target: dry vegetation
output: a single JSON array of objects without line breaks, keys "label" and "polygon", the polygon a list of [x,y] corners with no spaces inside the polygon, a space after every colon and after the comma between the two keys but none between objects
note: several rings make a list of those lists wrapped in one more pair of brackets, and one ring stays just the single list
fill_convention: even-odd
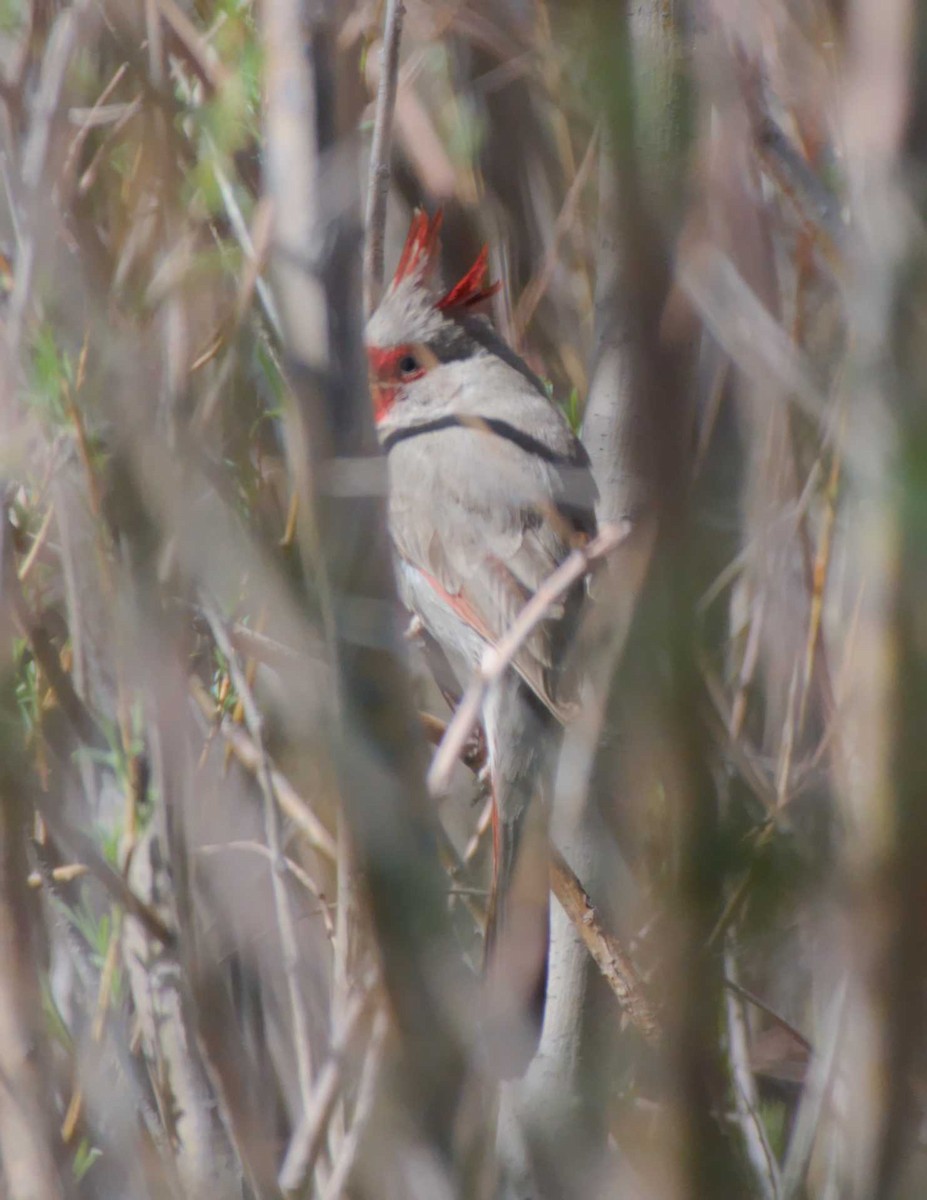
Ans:
[{"label": "dry vegetation", "polygon": [[[322,1197],[811,1198],[923,1197],[927,927],[927,231],[927,17],[914,0],[406,0],[389,0],[0,0],[0,240],[3,244],[0,580],[0,1194],[11,1197]],[[632,530],[600,563],[580,644],[588,700],[567,735],[556,784],[552,984],[542,1051],[523,1081],[496,1086],[475,1048],[475,997],[490,848],[479,739],[462,740],[427,774],[451,713],[429,681],[395,602],[362,349],[363,296],[393,264],[414,205],[443,206],[446,274],[465,269],[484,240],[502,287],[494,318],[581,430],[597,471],[603,524]]]}]

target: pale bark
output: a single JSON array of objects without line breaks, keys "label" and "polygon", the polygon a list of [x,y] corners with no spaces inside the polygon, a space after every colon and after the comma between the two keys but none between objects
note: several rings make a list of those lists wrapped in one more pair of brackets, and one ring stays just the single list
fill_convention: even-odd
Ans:
[{"label": "pale bark", "polygon": [[26,840],[15,780],[5,777],[0,792],[0,959],[3,965],[0,974],[0,1158],[7,1194],[25,1200],[59,1200],[68,1193],[56,1164],[54,1147],[57,1142],[49,1076],[42,1048],[45,1042],[43,1014],[30,929],[32,923],[26,881]]},{"label": "pale bark", "polygon": [[[327,126],[335,114],[330,82],[323,73],[325,48],[333,37],[327,5],[304,6],[296,0],[265,0],[263,7],[266,62],[265,136],[267,185],[275,210],[272,269],[297,407],[289,426],[291,466],[300,490],[300,533],[306,567],[316,580],[338,673],[332,741],[341,800],[364,883],[400,1042],[402,1093],[414,1131],[451,1177],[454,1173],[452,1142],[464,1061],[454,1011],[466,984],[448,936],[444,881],[434,849],[434,827],[423,785],[423,743],[408,693],[393,605],[394,585],[381,498],[374,495],[336,497],[320,493],[310,464],[372,452],[374,441],[362,358],[359,284],[353,254],[360,223],[355,174],[320,168]],[[363,640],[357,638],[355,602],[363,604],[366,616]],[[378,1162],[379,1183],[398,1164]]]},{"label": "pale bark", "polygon": [[[210,1075],[200,1049],[194,1003],[176,944],[165,945],[130,914],[125,920],[122,949],[144,1051],[165,1122],[172,1133],[177,1174],[185,1195],[193,1199],[207,1194],[219,1200],[239,1200],[243,1193],[242,1170],[223,1119]],[[136,894],[170,923],[172,883],[159,839],[152,828],[134,850],[128,881]]]},{"label": "pale bark", "polygon": [[[612,803],[613,771],[607,761],[596,764],[610,686],[652,548],[655,474],[651,402],[654,388],[652,348],[666,294],[666,230],[674,209],[671,193],[679,132],[680,89],[678,29],[665,3],[653,1],[604,15],[597,36],[613,37],[618,61],[611,64],[617,78],[626,80],[625,111],[635,113],[628,126],[611,126],[603,144],[600,181],[600,238],[597,264],[595,345],[582,433],[600,491],[599,522],[630,520],[637,529],[593,589],[594,604],[581,639],[588,670],[584,712],[566,734],[562,748],[551,835],[596,904],[615,920],[617,908],[627,922],[635,903],[633,882],[603,823],[599,803]],[[524,1080],[504,1090],[499,1144],[509,1178],[507,1196],[590,1196],[606,1163],[605,1099],[618,1025],[613,1001],[570,918],[556,905],[552,912],[548,1000],[540,1052]],[[646,87],[645,123],[637,106]],[[649,219],[655,210],[665,224]]]}]

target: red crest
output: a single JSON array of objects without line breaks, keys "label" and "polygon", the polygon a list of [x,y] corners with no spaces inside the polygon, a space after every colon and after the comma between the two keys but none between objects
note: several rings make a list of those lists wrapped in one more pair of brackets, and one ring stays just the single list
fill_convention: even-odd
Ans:
[{"label": "red crest", "polygon": [[[414,214],[406,240],[393,280],[394,285],[407,278],[416,277],[424,284],[435,265],[438,257],[439,237],[443,216],[441,209],[431,218],[421,209]],[[488,247],[484,246],[472,266],[460,280],[435,302],[435,307],[449,316],[474,307],[492,297],[500,289],[500,282],[490,283],[488,277]]]}]

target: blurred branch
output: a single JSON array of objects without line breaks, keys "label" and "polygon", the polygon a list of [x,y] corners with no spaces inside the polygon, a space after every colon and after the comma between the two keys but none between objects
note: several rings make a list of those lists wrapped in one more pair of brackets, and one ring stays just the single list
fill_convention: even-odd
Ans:
[{"label": "blurred branch", "polygon": [[825,434],[827,429],[827,405],[800,350],[742,275],[733,261],[715,247],[703,245],[682,259],[678,276],[680,282],[718,342],[745,374],[754,378],[772,378],[809,419]]},{"label": "blurred branch", "polygon": [[792,205],[798,218],[812,236],[830,267],[841,273],[844,263],[843,253],[846,231],[838,198],[814,172],[803,154],[768,110],[762,72],[753,69],[748,55],[742,52],[736,56],[735,69],[744,103],[752,129],[752,136],[762,167]]},{"label": "blurred branch", "polygon": [[498,642],[486,650],[481,664],[456,710],[432,762],[428,775],[428,787],[433,795],[439,795],[447,786],[453,766],[462,753],[476,721],[487,691],[507,670],[521,647],[550,609],[595,563],[604,558],[629,535],[630,524],[624,522],[611,526],[604,526],[588,545],[576,548],[536,591]]},{"label": "blurred branch", "polygon": [[107,748],[107,740],[101,727],[76,691],[70,675],[62,668],[58,652],[51,640],[44,624],[29,612],[18,581],[10,580],[8,585],[16,620],[56,698],[62,712],[67,719],[78,739],[88,748],[99,750]]},{"label": "blurred branch", "polygon": [[[329,939],[334,938],[334,928],[330,912],[332,905],[325,897],[313,879],[292,857],[284,855],[286,869],[318,902],[318,913],[323,919]],[[232,852],[245,852],[258,855],[270,863],[275,869],[279,869],[278,860],[267,846],[257,841],[239,840],[230,840],[215,844],[204,844],[197,847],[195,852],[199,855],[226,855]]]},{"label": "blurred branch", "polygon": [[348,1184],[351,1172],[357,1159],[360,1142],[366,1130],[374,1105],[375,1094],[381,1072],[389,1024],[387,1015],[382,1008],[375,1013],[371,1035],[357,1087],[357,1094],[351,1124],[333,1164],[329,1181],[322,1195],[322,1200],[340,1200]]},{"label": "blurred branch", "polygon": [[778,1012],[753,992],[729,976],[725,976],[723,983],[725,988],[766,1015],[776,1026],[787,1034],[801,1049],[810,1054],[813,1050],[812,1044],[796,1026],[787,1020]]},{"label": "blurred branch", "polygon": [[257,777],[263,798],[264,830],[268,848],[274,859],[271,876],[274,903],[291,1015],[298,1081],[304,1112],[308,1111],[311,1098],[312,1074],[309,1032],[305,1012],[305,1000],[301,992],[297,970],[300,958],[294,919],[286,889],[287,861],[282,851],[275,792],[270,761],[264,746],[263,720],[222,619],[209,603],[204,603],[204,612],[218,647],[226,658],[231,676],[244,713],[245,721],[257,752]]},{"label": "blurred branch", "polygon": [[63,116],[62,98],[68,74],[82,40],[87,35],[90,21],[99,19],[93,0],[77,0],[74,4],[59,13],[46,43],[38,89],[31,103],[32,117],[20,164],[20,183],[22,190],[20,213],[20,238],[16,256],[16,269],[6,322],[6,336],[12,362],[17,361],[24,324],[30,307],[37,251],[36,227],[40,213],[51,194],[51,189],[43,192],[43,183],[55,122]]},{"label": "blurred branch", "polygon": [[[652,0],[634,4],[589,3],[585,70],[593,81],[605,123],[599,153],[599,224],[594,264],[596,273],[594,345],[581,433],[600,492],[596,511],[600,524],[631,520],[634,528],[627,545],[598,577],[579,637],[578,658],[586,672],[582,712],[564,731],[551,825],[562,854],[594,896],[625,906],[634,889],[616,846],[609,842],[602,815],[615,809],[615,763],[600,744],[615,672],[654,543],[654,512],[672,501],[665,481],[680,478],[679,453],[686,429],[678,362],[658,341],[669,284],[670,240],[659,219],[669,226],[685,192],[679,164],[685,106],[677,3]],[[584,1197],[593,1190],[610,1150],[603,1110],[611,1081],[616,1038],[607,1021],[609,999],[581,937],[581,928],[552,912],[549,995],[540,1052],[513,1100],[516,1124],[526,1137],[564,1148],[547,1159],[543,1173],[531,1165],[526,1176],[518,1149],[502,1148],[516,1175],[511,1193]],[[672,458],[672,469],[659,469]]]},{"label": "blurred branch", "polygon": [[230,82],[232,75],[230,71],[221,61],[208,40],[201,36],[194,23],[175,0],[155,0],[156,6],[174,38],[175,45],[203,83],[214,93]]},{"label": "blurred branch", "polygon": [[577,217],[577,210],[596,161],[601,139],[601,126],[597,123],[585,153],[572,181],[554,225],[549,248],[541,266],[527,284],[518,300],[512,319],[516,343],[520,341],[550,283],[557,265],[562,239]]},{"label": "blurred branch", "polygon": [[838,201],[815,174],[799,151],[770,115],[757,115],[754,133],[757,149],[764,168],[792,204],[799,218],[814,237],[829,265],[838,271],[842,270],[844,261],[842,244],[845,239],[845,228],[840,216]]},{"label": "blurred branch", "polygon": [[[780,1180],[778,1164],[761,1117],[756,1084],[750,1060],[747,1024],[740,997],[733,988],[727,988],[725,999],[728,1050],[736,1108],[747,1154],[759,1190],[765,1200],[777,1200],[780,1195]],[[736,964],[732,951],[728,948],[725,954],[725,965],[728,978],[734,979]]]},{"label": "blurred branch", "polygon": [[847,979],[841,979],[834,990],[819,1028],[818,1051],[812,1056],[805,1080],[805,1084],[781,1171],[781,1200],[789,1200],[801,1194],[817,1136],[822,1116],[834,1086],[838,1050],[845,1033],[845,1023],[847,1004]]},{"label": "blurred branch", "polygon": [[[876,7],[855,0],[849,5],[846,146],[856,241],[850,331],[854,385],[849,421],[866,440],[870,478],[880,481],[858,497],[867,510],[856,535],[865,569],[880,576],[866,581],[861,643],[854,659],[853,690],[866,686],[867,698],[854,696],[860,740],[845,739],[845,769],[850,776],[863,744],[872,754],[870,769],[847,807],[853,830],[844,861],[860,891],[853,912],[859,991],[848,1009],[847,1043],[869,1036],[869,1049],[862,1068],[880,1072],[867,1099],[854,1092],[849,1135],[872,1195],[894,1197],[925,1190],[923,1085],[927,1039],[927,941],[922,934],[927,895],[924,863],[927,858],[927,756],[924,744],[924,714],[927,709],[927,643],[924,636],[924,599],[927,594],[927,414],[924,385],[927,374],[927,343],[923,335],[927,304],[927,204],[921,182],[927,171],[927,9],[911,0],[890,0]],[[851,485],[858,493],[866,478],[858,472]],[[863,1190],[847,1168],[858,1196]]]},{"label": "blurred branch", "polygon": [[[162,1111],[172,1111],[171,1132],[177,1171],[189,1197],[207,1194],[216,1200],[231,1200],[242,1195],[242,1168],[236,1157],[224,1118],[223,1106],[204,1058],[202,1041],[197,1035],[193,996],[178,945],[159,944],[145,927],[129,916],[122,931],[122,958],[135,1008],[134,1014],[151,1080]],[[159,843],[159,837],[153,824],[135,848],[127,873],[132,886],[152,910],[170,919],[170,898],[175,884]]]},{"label": "blurred branch", "polygon": [[[247,658],[252,659],[277,669],[294,666],[306,666],[307,656],[299,651],[267,635],[258,633],[244,625],[237,623],[229,628],[229,637],[238,652]],[[324,647],[320,641],[315,657],[316,661],[322,663],[324,656]]]},{"label": "blurred branch", "polygon": [[[614,135],[610,130],[600,147],[599,164],[600,199],[595,310],[595,341],[588,396],[583,414],[582,439],[591,459],[600,495],[597,511],[600,520],[616,521],[639,511],[652,500],[648,456],[648,415],[644,400],[646,384],[640,350],[642,312],[639,303],[641,290],[652,285],[646,264],[638,260],[645,248],[632,239],[641,236],[634,215],[622,211],[632,203],[621,194],[614,159]],[[632,177],[624,176],[624,189],[632,188]]]},{"label": "blurred branch", "polygon": [[279,1186],[284,1193],[298,1192],[312,1173],[324,1143],[324,1136],[336,1102],[345,1084],[345,1072],[346,1060],[354,1048],[371,1014],[376,998],[376,990],[369,981],[362,991],[351,998],[343,1018],[343,1024],[328,1059],[320,1072],[308,1103],[291,1139],[279,1176]]},{"label": "blurred branch", "polygon": [[[0,1154],[7,1194],[25,1200],[59,1200],[69,1193],[57,1168],[55,1149],[56,1138],[47,1063],[41,1049],[47,1042],[42,1033],[43,1012],[31,929],[34,915],[28,899],[26,843],[21,805],[21,781],[10,777],[10,763],[5,761],[0,782],[0,955],[3,959],[0,974]],[[3,745],[4,759],[10,758],[10,746]]]},{"label": "blurred branch", "polygon": [[273,207],[272,274],[285,344],[293,360],[306,368],[325,371],[328,361],[329,338],[328,319],[323,283],[315,268],[321,248],[321,186],[317,137],[319,115],[313,71],[306,54],[310,30],[300,0],[266,0],[261,10],[266,62],[264,85],[265,154],[264,163],[265,185]]},{"label": "blurred branch", "polygon": [[[309,845],[334,862],[336,855],[334,838],[314,814],[305,799],[300,796],[283,773],[271,764],[269,774],[273,794],[282,811],[305,836]],[[262,762],[261,753],[255,742],[237,724],[224,717],[219,724],[219,730],[239,763],[254,775],[259,778]],[[195,701],[206,719],[211,722],[215,720],[216,704],[197,677],[191,677],[190,689]],[[234,645],[235,635],[230,633],[229,640]]]},{"label": "blurred branch", "polygon": [[[219,164],[218,153],[213,145],[213,173],[220,191],[230,225],[241,247],[254,281],[254,286],[266,318],[275,335],[280,338],[282,333],[279,316],[268,284],[263,277],[263,248],[258,249],[242,213],[230,180]],[[263,212],[259,208],[255,215],[256,225]]]},{"label": "blurred branch", "polygon": [[[322,155],[334,139],[335,99],[326,55],[335,41],[326,11],[290,0],[266,0],[261,10],[264,40],[266,178],[275,213],[273,274],[296,404],[287,447],[300,498],[301,545],[306,573],[315,580],[337,674],[333,691],[331,741],[341,803],[397,1029],[397,1063],[412,1138],[423,1141],[452,1179],[456,1173],[454,1133],[464,1072],[466,1031],[461,1020],[474,1010],[464,999],[472,985],[450,932],[445,879],[437,857],[434,818],[422,785],[423,750],[394,621],[395,587],[382,499],[376,495],[330,496],[317,490],[314,470],[330,458],[369,455],[376,450],[361,337],[361,303],[356,269],[356,171],[321,171]],[[351,611],[361,597],[365,619],[360,638]]]},{"label": "blurred branch", "polygon": [[150,935],[167,947],[176,943],[176,935],[153,909],[135,894],[123,876],[109,864],[100,852],[94,840],[82,831],[73,827],[64,816],[53,808],[50,800],[41,797],[37,802],[37,807],[44,821],[56,840],[73,858],[82,862],[113,900],[138,920]]},{"label": "blurred branch", "polygon": [[368,180],[365,231],[363,293],[365,313],[370,314],[376,305],[384,276],[384,237],[390,177],[390,159],[393,121],[398,85],[400,46],[404,13],[404,0],[385,0],[384,31]]}]

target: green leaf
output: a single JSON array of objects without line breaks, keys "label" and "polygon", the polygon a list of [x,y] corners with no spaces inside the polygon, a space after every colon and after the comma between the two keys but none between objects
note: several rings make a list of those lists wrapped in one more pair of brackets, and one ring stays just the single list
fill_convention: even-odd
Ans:
[{"label": "green leaf", "polygon": [[80,1183],[93,1164],[101,1157],[102,1152],[99,1148],[92,1145],[85,1137],[79,1144],[75,1153],[72,1170],[76,1182]]}]

